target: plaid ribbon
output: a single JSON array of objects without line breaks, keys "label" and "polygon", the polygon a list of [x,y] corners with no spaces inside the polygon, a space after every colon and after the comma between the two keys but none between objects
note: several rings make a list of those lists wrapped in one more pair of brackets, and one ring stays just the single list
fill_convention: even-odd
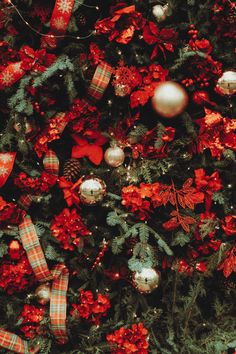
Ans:
[{"label": "plaid ribbon", "polygon": [[50,311],[51,327],[54,334],[60,344],[65,344],[68,340],[66,328],[66,307],[67,309],[66,296],[68,287],[69,277],[69,273],[67,269],[64,264],[57,264],[52,271],[52,273],[54,280],[52,284],[50,304]]},{"label": "plaid ribbon", "polygon": [[22,340],[20,337],[14,334],[3,329],[0,329],[0,346],[3,348],[16,352],[16,353],[29,354],[30,352],[28,348],[28,345],[27,341]]},{"label": "plaid ribbon", "polygon": [[97,67],[96,69],[89,88],[88,91],[88,98],[94,101],[97,101],[101,99],[109,83],[113,70],[111,66],[107,63],[105,62],[101,62]]},{"label": "plaid ribbon", "polygon": [[43,164],[46,171],[52,174],[57,175],[59,174],[59,160],[57,156],[54,151],[50,150],[48,150],[45,155],[44,159],[43,160]]},{"label": "plaid ribbon", "polygon": [[37,279],[40,282],[44,282],[52,279],[52,275],[49,270],[46,261],[45,257],[40,244],[38,238],[35,228],[29,215],[27,215],[19,226],[19,230],[22,243],[27,255],[29,261]]},{"label": "plaid ribbon", "polygon": [[68,287],[69,275],[68,270],[64,264],[59,264],[54,267],[51,272],[50,272],[35,229],[30,216],[27,215],[19,226],[20,235],[23,246],[27,254],[28,259],[34,272],[36,277],[39,282],[44,282],[52,280],[52,289],[50,303],[50,309],[51,329],[56,338],[59,343],[64,344],[68,340],[66,326],[66,296]]}]

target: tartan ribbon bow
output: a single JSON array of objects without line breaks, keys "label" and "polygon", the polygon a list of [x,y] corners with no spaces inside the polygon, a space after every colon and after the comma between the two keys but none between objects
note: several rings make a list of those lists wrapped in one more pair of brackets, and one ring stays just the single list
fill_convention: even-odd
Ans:
[{"label": "tartan ribbon bow", "polygon": [[[26,215],[23,221],[19,226],[19,230],[22,243],[27,255],[29,261],[37,279],[40,282],[52,281],[51,295],[50,300],[50,314],[51,328],[52,332],[56,338],[58,343],[65,344],[68,340],[66,325],[66,312],[67,304],[66,297],[69,279],[69,272],[67,268],[64,264],[57,264],[50,272],[36,232],[35,228],[29,215]],[[0,347],[2,347],[20,354],[28,354],[33,353],[33,350],[29,349],[28,342],[22,339],[13,333],[0,328]]]},{"label": "tartan ribbon bow", "polygon": [[50,303],[50,311],[51,329],[58,342],[62,344],[66,343],[68,339],[66,327],[66,295],[68,287],[69,275],[68,270],[64,264],[58,264],[50,271],[49,269],[37,235],[35,228],[29,215],[26,215],[23,221],[19,226],[19,230],[22,243],[27,255],[29,261],[36,277],[39,282],[46,282],[52,279],[52,285]]}]

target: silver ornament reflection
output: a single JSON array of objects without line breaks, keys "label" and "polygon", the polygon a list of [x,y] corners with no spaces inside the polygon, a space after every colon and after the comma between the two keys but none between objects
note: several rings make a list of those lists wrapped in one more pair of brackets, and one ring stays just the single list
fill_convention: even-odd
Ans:
[{"label": "silver ornament reflection", "polygon": [[141,272],[135,272],[133,276],[133,283],[137,290],[141,293],[149,293],[156,289],[158,287],[160,280],[160,273],[154,269],[152,268],[143,268]]},{"label": "silver ornament reflection", "polygon": [[106,194],[106,185],[104,181],[94,176],[90,176],[86,178],[85,178],[83,182],[81,184],[79,188],[79,196],[81,200],[82,203],[89,205],[93,205],[103,200],[103,199]]},{"label": "silver ornament reflection", "polygon": [[42,304],[40,305],[45,305],[50,301],[51,291],[50,285],[47,283],[45,284],[43,284],[37,287],[35,291],[35,294],[37,298],[38,303]]},{"label": "silver ornament reflection", "polygon": [[104,159],[108,165],[113,167],[117,167],[123,164],[125,157],[125,155],[124,150],[117,146],[113,146],[115,147],[110,147],[106,150],[104,155]]},{"label": "silver ornament reflection", "polygon": [[162,21],[166,20],[167,16],[167,11],[168,7],[167,5],[161,6],[163,5],[155,5],[154,7],[153,5],[152,12],[157,22],[164,22]]},{"label": "silver ornament reflection", "polygon": [[227,71],[223,73],[223,74],[218,80],[217,84],[217,88],[221,94],[228,95],[232,95],[236,93],[236,72],[234,71]]},{"label": "silver ornament reflection", "polygon": [[188,96],[184,88],[179,84],[175,82],[170,81],[166,81],[159,84],[156,88],[153,95],[152,100],[152,104],[155,111],[163,117],[168,118],[172,118],[182,113],[186,107],[188,103]]}]

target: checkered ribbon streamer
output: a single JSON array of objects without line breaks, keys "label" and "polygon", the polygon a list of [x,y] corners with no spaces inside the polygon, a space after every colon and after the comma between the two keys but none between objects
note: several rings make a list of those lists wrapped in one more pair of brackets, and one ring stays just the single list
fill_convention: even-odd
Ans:
[{"label": "checkered ribbon streamer", "polygon": [[97,101],[101,99],[109,83],[113,70],[111,66],[107,63],[105,62],[101,62],[97,67],[96,69],[89,88],[88,91],[88,98],[94,101]]},{"label": "checkered ribbon streamer", "polygon": [[0,347],[16,352],[16,353],[29,354],[30,352],[28,348],[28,344],[27,341],[22,340],[20,337],[14,334],[3,329],[0,329]]},{"label": "checkered ribbon streamer", "polygon": [[52,174],[57,175],[59,174],[59,160],[57,156],[54,151],[50,150],[48,150],[45,155],[44,160],[43,158],[43,163],[44,167],[47,172]]},{"label": "checkered ribbon streamer", "polygon": [[19,226],[20,235],[23,246],[27,254],[28,259],[34,272],[36,277],[39,282],[44,282],[52,280],[52,287],[50,303],[50,309],[51,329],[58,342],[62,344],[66,343],[68,339],[66,327],[66,296],[68,287],[69,275],[67,268],[64,264],[57,264],[50,272],[46,260],[37,236],[36,230],[32,222],[31,218],[27,215]]}]

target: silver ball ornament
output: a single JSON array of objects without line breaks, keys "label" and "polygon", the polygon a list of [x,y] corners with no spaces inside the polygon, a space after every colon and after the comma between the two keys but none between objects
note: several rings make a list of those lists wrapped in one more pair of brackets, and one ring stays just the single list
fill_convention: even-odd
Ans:
[{"label": "silver ball ornament", "polygon": [[222,94],[225,95],[232,95],[236,93],[236,72],[234,71],[225,71],[222,76],[218,79],[217,86],[218,91]]},{"label": "silver ball ornament", "polygon": [[171,81],[166,81],[159,84],[154,91],[154,94],[152,98],[152,104],[155,111],[163,117],[168,118],[172,118],[182,113],[186,107],[188,103],[188,96],[184,88],[179,84],[175,82]]},{"label": "silver ball ornament", "polygon": [[35,293],[35,294],[37,298],[38,303],[42,304],[40,305],[45,305],[50,301],[51,291],[50,285],[47,282],[46,284],[42,284],[36,288]]},{"label": "silver ball ornament", "polygon": [[144,268],[139,272],[135,272],[133,276],[133,284],[137,290],[141,293],[147,294],[152,292],[153,291],[158,287],[160,280],[160,274],[159,272],[152,268]]},{"label": "silver ball ornament", "polygon": [[81,184],[80,183],[79,192],[79,196],[82,203],[88,205],[94,205],[98,203],[99,202],[101,202],[106,194],[106,186],[105,182],[101,179],[97,177],[93,176],[88,176],[90,177],[85,177]]},{"label": "silver ball ornament", "polygon": [[125,157],[125,155],[124,150],[117,146],[113,146],[115,147],[110,147],[106,150],[104,155],[104,159],[107,164],[112,167],[118,167],[123,164]]},{"label": "silver ball ornament", "polygon": [[166,20],[167,16],[167,12],[166,5],[165,6],[159,5],[155,5],[154,7],[153,5],[152,12],[157,22],[162,22]]}]

